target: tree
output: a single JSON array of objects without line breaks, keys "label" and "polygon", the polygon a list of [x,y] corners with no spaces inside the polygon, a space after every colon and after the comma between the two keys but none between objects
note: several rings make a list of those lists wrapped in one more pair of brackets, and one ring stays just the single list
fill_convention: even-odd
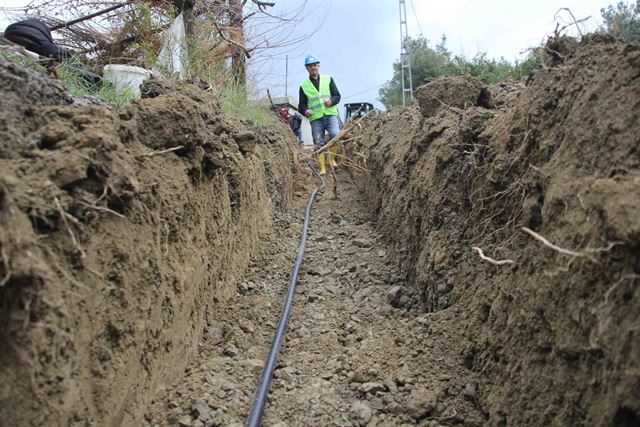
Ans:
[{"label": "tree", "polygon": [[[219,68],[227,67],[230,78],[236,86],[244,86],[246,81],[246,59],[256,52],[280,46],[291,40],[284,40],[282,34],[265,41],[267,30],[261,32],[255,40],[246,36],[246,27],[251,28],[252,21],[262,23],[265,18],[280,25],[271,26],[281,32],[286,23],[292,22],[292,16],[271,15],[268,11],[275,6],[275,2],[255,0],[122,0],[105,6],[103,2],[95,0],[30,0],[26,6],[19,8],[8,8],[0,7],[0,11],[7,13],[16,21],[27,17],[38,18],[55,30],[54,35],[57,43],[72,50],[80,61],[97,69],[108,63],[127,63],[152,68],[163,42],[162,31],[168,28],[176,15],[183,13],[187,38],[196,40],[190,40],[190,46],[196,46],[208,55],[199,62],[205,61]],[[73,25],[66,25],[60,17],[74,20]]]},{"label": "tree", "polygon": [[[412,72],[412,81],[414,89],[434,78],[444,76],[468,75],[479,78],[485,83],[490,84],[511,78],[518,80],[525,76],[537,66],[537,59],[533,56],[522,62],[511,63],[503,58],[497,60],[488,58],[486,53],[482,52],[477,54],[473,59],[469,60],[463,55],[453,57],[446,45],[447,36],[443,35],[440,42],[433,48],[429,47],[428,41],[423,37],[415,39],[408,38],[406,42],[410,57]],[[380,101],[388,108],[402,103],[401,64],[398,59],[393,65],[393,77],[379,89]]]},{"label": "tree", "polygon": [[[410,54],[411,67],[412,71],[412,83],[414,88],[425,83],[429,79],[445,74],[450,63],[446,47],[439,45],[443,50],[439,53],[430,47],[427,39],[422,36],[416,39],[409,38],[405,41],[407,50]],[[402,105],[401,62],[398,60],[393,63],[393,75],[392,79],[383,85],[379,91],[380,99],[383,104],[388,108],[394,105]],[[443,38],[443,42],[446,42],[446,38]]]},{"label": "tree", "polygon": [[631,4],[627,4],[621,1],[614,6],[610,5],[606,8],[601,9],[601,14],[605,23],[600,29],[624,40],[629,43],[633,42],[637,43],[640,42],[640,0],[636,0],[635,5]]}]

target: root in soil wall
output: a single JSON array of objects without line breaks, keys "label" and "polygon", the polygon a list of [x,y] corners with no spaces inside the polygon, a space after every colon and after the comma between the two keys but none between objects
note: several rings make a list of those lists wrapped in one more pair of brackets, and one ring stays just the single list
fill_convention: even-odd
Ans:
[{"label": "root in soil wall", "polygon": [[76,106],[59,84],[4,61],[0,65],[0,88],[3,98],[0,126],[5,137],[0,142],[0,340],[0,419],[12,425],[139,425],[141,412],[159,386],[174,381],[196,350],[209,309],[224,303],[234,290],[234,281],[269,230],[273,213],[288,206],[292,193],[293,139],[287,129],[265,129],[241,123],[222,114],[215,97],[193,85],[172,86],[153,81],[142,88],[147,97],[120,111],[101,105]]},{"label": "root in soil wall", "polygon": [[450,327],[464,329],[469,343],[465,351],[465,367],[484,376],[479,403],[489,415],[491,425],[636,425],[640,417],[640,340],[638,333],[640,314],[638,279],[640,272],[640,156],[638,149],[640,98],[640,47],[593,34],[578,42],[563,38],[550,40],[553,50],[564,54],[538,69],[524,85],[509,82],[487,88],[468,78],[437,80],[418,89],[416,105],[364,121],[364,131],[350,147],[354,159],[373,171],[356,180],[369,195],[379,227],[394,244],[400,267],[421,297],[414,302],[430,312],[443,311],[452,319]]}]

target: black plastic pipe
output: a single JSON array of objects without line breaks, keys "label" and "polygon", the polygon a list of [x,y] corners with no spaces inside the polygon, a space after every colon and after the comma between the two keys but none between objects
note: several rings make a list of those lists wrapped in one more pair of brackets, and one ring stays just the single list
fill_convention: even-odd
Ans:
[{"label": "black plastic pipe", "polygon": [[275,335],[259,381],[258,387],[254,395],[251,410],[246,423],[246,427],[258,427],[260,426],[263,413],[281,345],[286,329],[292,306],[297,284],[299,272],[302,264],[306,247],[307,235],[310,219],[310,211],[318,191],[324,187],[325,182],[322,177],[310,163],[309,165],[320,181],[320,186],[313,191],[308,202],[306,209],[306,214],[298,253],[293,270],[291,274],[286,298]]}]

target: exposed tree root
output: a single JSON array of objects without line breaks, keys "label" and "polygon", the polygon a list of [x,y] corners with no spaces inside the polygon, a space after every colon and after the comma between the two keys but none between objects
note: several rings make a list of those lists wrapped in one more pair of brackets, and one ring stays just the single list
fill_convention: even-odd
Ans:
[{"label": "exposed tree root", "polygon": [[498,260],[485,256],[481,248],[477,247],[472,247],[472,249],[478,253],[481,259],[490,263],[497,266],[509,264],[515,264],[515,261],[514,261],[510,259]]}]

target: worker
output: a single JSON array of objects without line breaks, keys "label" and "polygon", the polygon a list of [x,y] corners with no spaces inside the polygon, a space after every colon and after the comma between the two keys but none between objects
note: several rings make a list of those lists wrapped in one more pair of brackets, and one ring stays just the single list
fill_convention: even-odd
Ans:
[{"label": "worker", "polygon": [[[299,100],[298,111],[309,119],[311,125],[313,142],[317,149],[323,145],[325,130],[329,136],[329,140],[333,139],[339,132],[338,112],[337,105],[341,97],[334,80],[328,75],[320,75],[319,71],[320,63],[319,59],[312,54],[305,57],[305,66],[309,74],[308,78],[302,82],[299,91]],[[317,157],[321,175],[326,174],[326,161],[323,152]],[[329,159],[333,167],[337,166],[335,158],[338,146],[334,145],[329,148]]]},{"label": "worker", "polygon": [[302,121],[302,116],[296,112],[293,112],[295,113],[291,116],[290,123],[290,127],[293,132],[295,135],[298,142],[298,143],[302,143],[303,141],[301,129]]},{"label": "worker", "polygon": [[279,108],[278,113],[278,114],[281,119],[285,124],[289,125],[290,117],[289,112],[287,107],[283,106]]}]

